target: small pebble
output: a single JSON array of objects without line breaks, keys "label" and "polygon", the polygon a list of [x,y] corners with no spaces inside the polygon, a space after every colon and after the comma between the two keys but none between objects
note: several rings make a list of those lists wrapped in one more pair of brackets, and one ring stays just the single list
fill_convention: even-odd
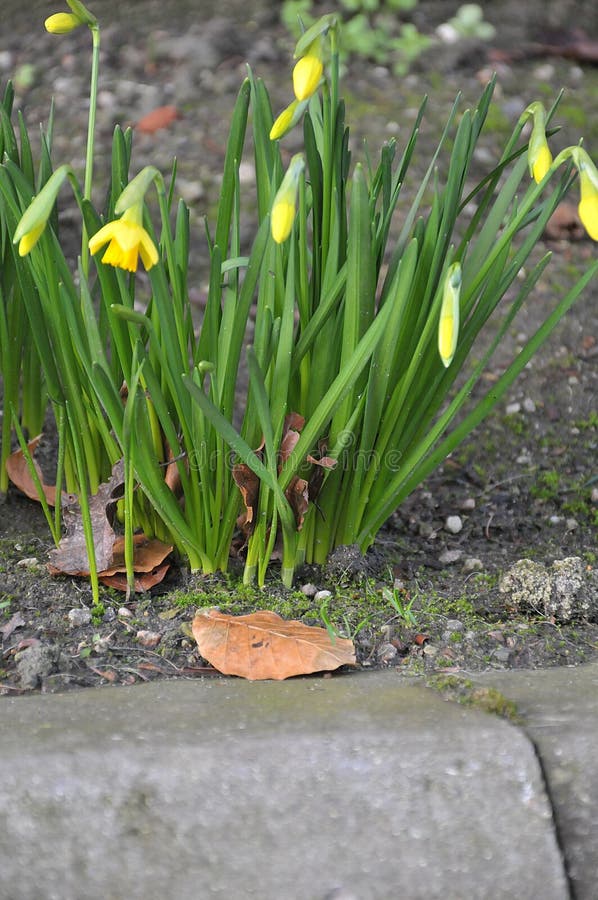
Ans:
[{"label": "small pebble", "polygon": [[510,648],[503,646],[497,648],[492,654],[492,656],[497,662],[506,663],[508,662],[511,654]]},{"label": "small pebble", "polygon": [[303,594],[308,597],[314,597],[318,591],[317,586],[311,583],[303,584],[300,589]]},{"label": "small pebble", "polygon": [[551,515],[548,520],[551,525],[558,525],[562,523],[563,521],[563,517],[556,515]]},{"label": "small pebble", "polygon": [[378,663],[387,664],[393,661],[397,657],[398,653],[397,648],[391,643],[382,643],[377,652]]},{"label": "small pebble", "polygon": [[460,532],[463,527],[463,523],[461,517],[457,515],[448,516],[445,522],[445,529],[451,533],[456,534]]},{"label": "small pebble", "polygon": [[125,607],[120,607],[117,612],[117,615],[120,617],[128,618],[132,617],[133,613],[132,612],[129,608]]},{"label": "small pebble", "polygon": [[463,551],[459,549],[447,549],[440,554],[438,558],[439,562],[444,565],[449,565],[453,564],[457,562],[461,559],[463,555]]},{"label": "small pebble", "polygon": [[39,568],[39,563],[37,557],[31,557],[29,558],[25,558],[21,559],[16,563],[17,567],[24,568]]},{"label": "small pebble", "polygon": [[320,590],[315,593],[314,598],[315,602],[322,602],[332,597],[332,592],[328,590]]},{"label": "small pebble", "polygon": [[592,503],[594,504],[598,504],[598,487],[596,487],[592,489],[590,498]]},{"label": "small pebble", "polygon": [[74,608],[68,611],[68,618],[72,627],[79,627],[84,626],[90,623],[92,618],[90,610],[82,608]]},{"label": "small pebble", "polygon": [[455,619],[448,619],[445,624],[445,630],[449,632],[462,631],[463,629],[463,624],[461,620]]},{"label": "small pebble", "polygon": [[145,648],[151,649],[157,646],[162,638],[160,633],[147,630],[141,630],[137,632],[136,637],[137,641]]},{"label": "small pebble", "polygon": [[465,499],[459,504],[459,508],[463,511],[470,511],[474,510],[476,506],[476,502],[474,498],[470,497]]},{"label": "small pebble", "polygon": [[521,411],[521,404],[518,402],[513,402],[506,405],[505,411],[506,415],[515,415]]},{"label": "small pebble", "polygon": [[485,568],[482,560],[478,558],[474,557],[469,557],[464,560],[463,565],[463,572],[468,573],[479,571],[481,571]]},{"label": "small pebble", "polygon": [[565,523],[567,531],[576,531],[579,526],[579,524],[575,518],[567,518]]},{"label": "small pebble", "polygon": [[526,397],[523,401],[523,407],[524,411],[528,413],[532,413],[536,411],[536,405],[534,401],[530,397]]}]

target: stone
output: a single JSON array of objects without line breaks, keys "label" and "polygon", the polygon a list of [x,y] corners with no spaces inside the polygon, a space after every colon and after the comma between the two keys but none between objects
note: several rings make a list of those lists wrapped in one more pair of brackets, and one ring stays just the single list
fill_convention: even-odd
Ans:
[{"label": "stone", "polygon": [[69,622],[73,628],[80,627],[89,624],[91,621],[92,616],[90,610],[85,608],[74,608],[69,610],[68,615]]},{"label": "stone", "polygon": [[550,601],[552,589],[550,577],[544,565],[535,561],[527,559],[522,559],[514,563],[507,572],[503,574],[499,581],[499,592],[508,596],[510,604],[518,610],[530,608],[543,615],[547,605]]},{"label": "stone", "polygon": [[551,570],[553,589],[551,597],[546,609],[547,615],[551,615],[561,622],[567,622],[586,617],[591,607],[590,601],[585,590],[585,574],[583,561],[578,557],[569,557],[562,560],[555,560],[552,565]]},{"label": "stone", "polygon": [[493,672],[474,676],[475,684],[494,686],[516,705],[523,718],[523,729],[535,743],[554,806],[555,820],[571,886],[570,896],[582,900],[593,900],[596,896],[596,836],[598,832],[598,763],[596,754],[598,711],[598,663],[593,663],[573,668],[558,667],[541,670]]},{"label": "stone", "polygon": [[310,597],[314,597],[318,590],[317,586],[311,583],[308,583],[301,586],[300,590],[305,596]]},{"label": "stone", "polygon": [[463,554],[463,550],[455,548],[456,549],[447,549],[440,553],[438,559],[441,564],[446,565],[451,565],[457,562],[462,558]]},{"label": "stone", "polygon": [[329,590],[318,590],[314,596],[314,602],[324,602],[332,597],[332,592]]},{"label": "stone", "polygon": [[155,632],[148,630],[139,630],[136,635],[137,641],[144,647],[148,649],[153,649],[160,643],[162,636],[159,632]]},{"label": "stone", "polygon": [[54,671],[59,653],[58,649],[52,645],[37,643],[17,653],[16,658],[16,666],[22,687],[30,689],[38,687],[42,679]]},{"label": "stone", "polygon": [[460,516],[456,515],[451,515],[446,518],[445,525],[446,530],[453,534],[457,534],[462,530],[463,526],[463,522]]},{"label": "stone", "polygon": [[11,900],[80,900],[83,884],[85,898],[246,897],[323,900],[348,893],[365,900],[445,896],[507,900],[515,894],[523,900],[566,900],[567,885],[542,775],[533,746],[522,731],[495,716],[451,702],[392,671],[266,683],[219,678],[189,682],[158,682],[135,686],[3,700],[0,752],[4,774],[0,782],[2,884],[11,886]]},{"label": "stone", "polygon": [[467,557],[463,562],[462,568],[465,573],[470,573],[474,572],[483,571],[484,567],[483,561],[476,557]]},{"label": "stone", "polygon": [[578,557],[569,557],[562,560],[555,560],[549,568],[540,563],[526,559],[518,560],[499,580],[499,591],[509,596],[509,602],[517,609],[530,608],[536,612],[562,623],[586,619],[595,620],[598,615],[598,594],[595,577],[590,577],[590,573],[586,571],[583,561]]}]

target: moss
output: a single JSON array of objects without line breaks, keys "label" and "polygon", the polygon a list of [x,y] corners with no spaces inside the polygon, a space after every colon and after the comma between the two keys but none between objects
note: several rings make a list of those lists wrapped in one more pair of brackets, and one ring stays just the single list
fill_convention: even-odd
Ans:
[{"label": "moss", "polygon": [[467,706],[472,707],[508,720],[514,724],[518,724],[522,721],[516,705],[495,688],[476,685],[469,679],[451,675],[437,675],[426,679],[426,686],[438,692],[446,699]]}]

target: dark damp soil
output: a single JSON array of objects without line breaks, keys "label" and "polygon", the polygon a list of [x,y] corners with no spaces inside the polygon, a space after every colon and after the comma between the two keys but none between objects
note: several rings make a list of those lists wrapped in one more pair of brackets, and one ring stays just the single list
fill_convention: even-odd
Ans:
[{"label": "dark damp soil", "polygon": [[[596,657],[598,650],[597,528],[598,524],[598,285],[589,288],[491,416],[395,514],[363,560],[349,549],[338,552],[325,569],[299,572],[295,591],[282,590],[274,572],[264,592],[243,587],[234,566],[229,576],[196,577],[173,565],[162,585],[127,601],[124,594],[103,588],[100,607],[92,608],[91,591],[86,581],[48,575],[46,565],[50,536],[39,508],[11,488],[0,514],[0,693],[133,683],[162,677],[207,677],[209,669],[197,650],[189,627],[196,609],[215,605],[234,614],[268,607],[287,617],[333,626],[355,640],[359,661],[364,667],[393,666],[406,674],[480,671],[489,668],[573,665]],[[166,130],[134,138],[135,171],[150,161],[167,171],[175,154],[179,162],[179,187],[191,207],[197,248],[193,253],[193,294],[200,303],[205,281],[202,218],[213,214],[226,140],[228,119],[247,61],[268,83],[276,110],[288,102],[291,43],[271,3],[254,4],[240,26],[240,4],[222,5],[216,18],[195,22],[192,5],[169,2],[147,5],[147,15],[122,27],[123,5],[97,2],[93,9],[111,23],[104,29],[99,120],[99,180],[115,122],[133,123],[156,106],[175,104],[181,116]],[[545,19],[534,15],[540,4],[485,4],[485,14],[498,28],[491,45],[473,41],[425,54],[406,77],[398,80],[383,66],[352,61],[344,77],[356,152],[365,133],[374,149],[392,133],[401,140],[424,93],[430,95],[430,116],[422,132],[419,155],[424,170],[456,92],[462,90],[466,103],[475,99],[494,68],[499,77],[488,134],[480,149],[480,167],[530,100],[551,98],[566,88],[559,119],[564,128],[555,140],[564,146],[584,136],[589,151],[598,154],[598,71],[592,63],[546,51],[549,33],[539,33],[538,20],[559,27],[559,5],[541,4]],[[46,118],[50,95],[56,96],[55,154],[61,161],[82,159],[88,58],[86,36],[77,32],[62,39],[40,36],[22,6],[9,3],[0,44],[0,77],[17,73],[17,96],[32,129]],[[569,225],[545,238],[554,263],[502,348],[482,389],[492,383],[502,357],[507,359],[595,255],[597,247]],[[535,601],[531,587],[523,597],[505,590],[504,575],[522,558],[552,578],[552,597],[569,592],[570,612]],[[430,31],[453,14],[458,4],[423,2],[417,7],[417,25]],[[577,578],[558,588],[552,563],[573,558]],[[504,56],[513,45],[526,50],[515,60]],[[33,4],[43,20],[47,4]]]}]

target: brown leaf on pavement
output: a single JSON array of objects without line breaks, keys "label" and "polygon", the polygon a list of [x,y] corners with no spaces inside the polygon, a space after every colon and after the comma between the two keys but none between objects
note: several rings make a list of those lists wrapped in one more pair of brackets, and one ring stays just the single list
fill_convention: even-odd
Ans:
[{"label": "brown leaf on pavement", "polygon": [[224,614],[213,608],[198,613],[192,621],[193,634],[202,656],[223,674],[235,675],[251,680],[282,680],[293,676],[335,669],[342,665],[356,665],[355,649],[352,640],[338,638],[333,640],[326,629],[306,625],[297,620],[287,621],[270,611],[261,611],[238,617]]}]

